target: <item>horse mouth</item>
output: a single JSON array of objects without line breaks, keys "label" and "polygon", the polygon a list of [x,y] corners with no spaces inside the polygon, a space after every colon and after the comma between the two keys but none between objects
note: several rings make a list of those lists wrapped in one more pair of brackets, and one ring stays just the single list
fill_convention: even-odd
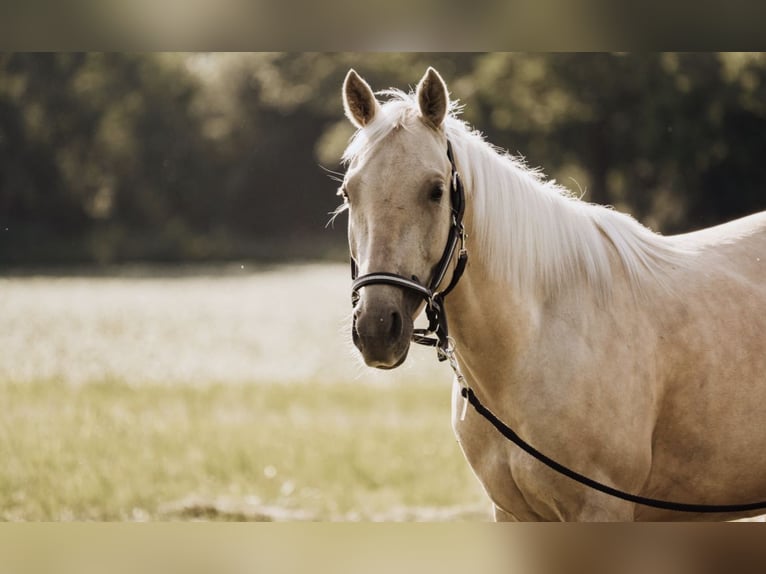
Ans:
[{"label": "horse mouth", "polygon": [[390,370],[394,369],[398,367],[404,363],[408,355],[409,349],[409,345],[407,345],[404,351],[401,355],[399,359],[397,359],[395,363],[391,364],[380,362],[368,362],[365,357],[365,361],[368,366],[376,368],[382,370]]},{"label": "horse mouth", "polygon": [[404,363],[408,355],[414,325],[409,313],[404,314],[391,307],[383,309],[365,309],[354,312],[352,330],[352,339],[367,366],[384,370],[394,369]]}]

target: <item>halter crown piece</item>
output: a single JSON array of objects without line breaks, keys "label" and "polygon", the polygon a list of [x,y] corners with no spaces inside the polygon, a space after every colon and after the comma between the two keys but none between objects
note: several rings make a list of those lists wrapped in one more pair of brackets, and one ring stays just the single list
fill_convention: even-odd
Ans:
[{"label": "halter crown piece", "polygon": [[[444,362],[451,354],[451,348],[444,299],[454,288],[464,272],[468,257],[466,246],[466,234],[463,223],[463,217],[465,209],[465,198],[464,189],[454,159],[451,143],[447,141],[447,155],[451,165],[450,191],[451,211],[451,226],[447,243],[428,286],[421,284],[415,276],[411,278],[388,272],[374,272],[359,276],[356,261],[351,256],[352,292],[352,305],[355,306],[359,299],[359,290],[365,286],[375,284],[385,284],[401,287],[415,292],[425,300],[426,304],[425,312],[429,322],[428,328],[413,330],[412,341],[419,344],[436,347],[439,360]],[[446,275],[458,245],[458,255],[450,283],[441,291],[437,290]]]}]

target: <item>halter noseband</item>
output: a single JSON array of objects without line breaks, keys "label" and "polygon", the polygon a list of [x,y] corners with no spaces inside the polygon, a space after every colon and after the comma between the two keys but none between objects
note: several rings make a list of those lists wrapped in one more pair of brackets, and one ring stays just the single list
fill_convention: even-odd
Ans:
[{"label": "halter noseband", "polygon": [[[463,186],[454,159],[451,143],[447,141],[447,155],[451,165],[450,194],[452,223],[446,246],[428,286],[424,286],[414,275],[410,278],[387,272],[374,272],[359,276],[356,261],[351,256],[352,292],[352,305],[355,306],[359,299],[359,290],[365,286],[375,284],[386,284],[404,288],[416,293],[426,301],[425,309],[429,324],[426,329],[417,329],[413,331],[412,341],[419,344],[437,347],[439,361],[449,358],[446,352],[449,346],[449,339],[446,312],[444,306],[444,299],[454,288],[464,272],[468,257],[465,244],[466,235],[463,223],[463,217],[465,209],[465,196]],[[458,258],[449,284],[442,291],[437,291],[447,272],[458,246]]]}]

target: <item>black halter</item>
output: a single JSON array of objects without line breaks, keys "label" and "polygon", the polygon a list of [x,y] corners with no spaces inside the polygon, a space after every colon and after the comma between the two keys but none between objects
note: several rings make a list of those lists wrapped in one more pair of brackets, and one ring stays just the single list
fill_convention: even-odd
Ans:
[{"label": "black halter", "polygon": [[[424,286],[414,275],[410,278],[387,272],[374,272],[359,276],[356,261],[351,256],[352,292],[352,305],[355,306],[359,299],[359,291],[362,287],[373,284],[385,284],[401,287],[415,292],[426,301],[426,313],[429,323],[427,329],[414,329],[412,341],[419,344],[437,347],[439,360],[443,361],[447,358],[444,352],[449,343],[447,319],[443,299],[453,290],[463,273],[468,259],[465,243],[466,235],[463,223],[463,217],[465,209],[465,196],[463,186],[455,163],[451,143],[447,141],[447,155],[451,165],[450,194],[452,222],[447,243],[428,286]],[[458,258],[449,284],[442,291],[436,291],[445,277],[458,245]]]}]

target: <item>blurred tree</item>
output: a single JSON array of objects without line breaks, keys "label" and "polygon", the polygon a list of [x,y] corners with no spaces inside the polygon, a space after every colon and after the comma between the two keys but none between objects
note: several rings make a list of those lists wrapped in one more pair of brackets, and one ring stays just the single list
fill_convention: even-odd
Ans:
[{"label": "blurred tree", "polygon": [[231,54],[219,63],[226,69],[220,73],[227,85],[223,108],[229,110],[229,120],[220,143],[228,166],[226,178],[226,222],[240,233],[255,234],[272,249],[302,248],[324,237],[333,237],[337,245],[341,245],[346,237],[343,229],[324,231],[330,213],[337,205],[336,184],[321,168],[338,171],[340,154],[353,131],[341,111],[340,87],[349,67],[358,66],[379,89],[409,83],[420,77],[432,59],[444,63],[446,69],[469,69],[472,56],[452,57],[441,55],[395,54],[375,54],[371,55],[310,53],[283,53],[279,54]]},{"label": "blurred tree", "polygon": [[532,55],[487,54],[478,59],[474,73],[460,80],[458,86],[470,86],[471,102],[467,117],[485,129],[491,141],[512,151],[523,150],[532,165],[543,165],[572,188],[568,175],[581,176],[588,200],[617,205],[659,229],[672,232],[709,225],[766,208],[766,174],[756,158],[763,145],[763,97],[766,65],[762,56],[703,54],[554,54]]},{"label": "blurred tree", "polygon": [[[3,57],[0,66],[0,211],[7,226],[14,230],[3,243],[3,255],[17,261],[37,244],[71,238],[83,240],[93,233],[92,251],[73,256],[106,260],[123,256],[172,256],[178,245],[163,245],[163,226],[172,220],[204,230],[214,200],[208,163],[217,164],[215,153],[200,136],[201,121],[190,107],[196,86],[177,56],[152,57],[115,54],[16,54]],[[140,237],[135,242],[125,236],[129,232],[150,231],[151,241]],[[87,243],[75,245],[74,250],[89,249]],[[109,245],[110,238],[119,240],[119,244]]]},{"label": "blurred tree", "polygon": [[347,70],[354,66],[376,89],[413,86],[429,64],[440,70],[456,97],[466,104],[465,119],[484,132],[490,142],[519,154],[588,199],[626,209],[654,228],[669,232],[701,227],[766,208],[766,166],[761,160],[766,130],[766,57],[762,54],[576,54],[259,53],[248,54],[0,54],[0,261],[21,263],[72,260],[108,262],[131,259],[163,260],[301,256],[345,253],[343,229],[325,230],[328,213],[336,206],[335,183],[321,169],[339,170],[338,159],[353,131],[341,111],[340,86]]}]

